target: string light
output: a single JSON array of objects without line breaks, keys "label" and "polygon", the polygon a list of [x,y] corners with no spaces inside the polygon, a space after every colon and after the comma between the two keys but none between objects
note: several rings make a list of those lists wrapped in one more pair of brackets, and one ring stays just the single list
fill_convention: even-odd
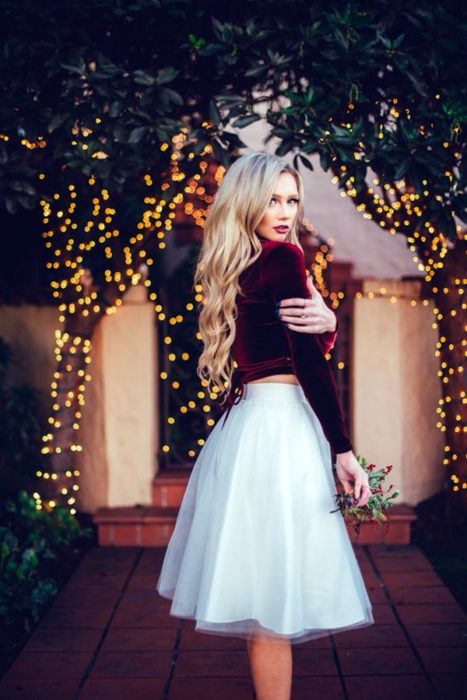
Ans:
[{"label": "string light", "polygon": [[[46,265],[53,276],[51,284],[52,293],[58,304],[60,322],[65,323],[74,318],[87,317],[95,321],[88,326],[93,327],[103,315],[114,315],[123,303],[123,296],[131,285],[142,284],[148,288],[148,297],[160,322],[167,320],[170,329],[185,322],[184,314],[171,316],[151,287],[151,277],[140,272],[142,263],[147,270],[155,263],[147,248],[148,236],[160,251],[166,248],[165,236],[173,230],[176,208],[182,206],[185,216],[191,218],[195,226],[203,227],[213,196],[199,183],[208,170],[207,158],[213,151],[208,144],[199,156],[198,171],[188,179],[180,167],[180,152],[186,141],[186,132],[159,146],[162,152],[171,149],[171,182],[161,183],[158,196],[153,194],[154,182],[150,173],[143,176],[147,192],[144,198],[145,210],[123,250],[125,269],[113,269],[115,241],[121,234],[115,223],[116,213],[108,191],[99,187],[96,178],[90,175],[88,184],[93,193],[88,219],[82,224],[76,188],[71,184],[65,193],[54,193],[51,202],[41,200],[44,228],[44,245],[51,255]],[[57,468],[37,469],[37,476],[45,482],[56,482],[55,497],[44,500],[38,490],[34,495],[37,509],[54,507],[63,501],[74,515],[80,473],[72,467],[74,454],[84,449],[78,439],[85,397],[86,383],[90,381],[91,338],[58,329],[55,334],[55,354],[57,366],[50,388],[52,410],[49,420],[49,432],[43,436],[42,454]],[[372,220],[391,236],[420,218],[424,212],[423,199],[430,196],[427,181],[421,195],[407,191],[403,178],[393,186],[383,185],[381,195],[374,189],[381,184],[376,176],[368,190],[372,207],[361,201],[355,206],[364,218]],[[415,254],[413,259],[429,284],[434,280],[448,249],[448,241],[428,220],[421,226],[415,226],[407,241],[413,254],[429,242],[431,257],[422,260]],[[333,240],[319,242],[312,268],[315,285],[336,311],[345,298],[344,291],[328,291],[324,279],[324,273],[333,259],[332,248]],[[106,300],[94,289],[92,277],[84,262],[87,254],[96,249],[101,249],[109,265],[104,271],[104,284],[115,292],[113,301]],[[191,411],[202,411],[207,426],[214,426],[210,403],[218,399],[218,391],[207,393],[207,382],[201,380],[197,395],[178,407],[180,417]],[[455,348],[447,345],[446,337],[441,334],[434,353],[438,358],[450,351],[453,363],[440,362],[440,379],[445,385],[455,373],[464,371],[455,361]],[[160,371],[160,381],[167,381],[171,392],[180,392],[181,384],[173,375],[177,363],[189,361],[190,353],[169,350],[167,370]],[[418,305],[428,305],[430,300],[396,296],[383,286],[378,291],[356,292],[355,298],[387,298],[392,304],[403,298],[414,308]],[[341,186],[341,196],[358,197],[353,177],[347,175],[347,166],[342,165],[333,180]],[[437,408],[437,427],[445,433],[446,404],[454,401],[466,404],[465,391],[457,397],[446,394]],[[185,306],[186,313],[195,313],[203,298],[201,286],[197,284]],[[460,459],[451,446],[446,445],[444,465],[452,470]],[[73,409],[73,423],[66,431],[60,422],[64,409]],[[84,148],[81,139],[89,137],[93,130],[76,131],[73,146]],[[454,491],[467,488],[456,473],[451,473],[451,483]],[[172,183],[179,183],[180,191],[169,199],[163,196]],[[214,183],[220,184],[226,168],[219,165],[213,174]],[[455,279],[455,286],[461,300],[467,279]],[[443,315],[435,307],[433,327],[437,329]],[[169,426],[176,428],[176,413],[165,418]],[[318,236],[309,221],[303,224],[311,235]],[[168,334],[161,340],[170,348],[173,338]],[[85,235],[81,241],[75,232],[82,225]],[[191,447],[186,455],[193,460],[198,454]],[[170,445],[161,445],[162,453],[170,454]],[[206,440],[197,437],[196,443],[200,449]],[[461,416],[459,411],[456,426],[461,431]],[[339,361],[336,368],[343,371],[345,364]],[[396,119],[400,112],[394,108],[391,113]],[[42,147],[40,137],[34,147]],[[202,340],[198,331],[195,339]],[[440,292],[448,295],[448,288]],[[440,291],[432,285],[434,293]]]},{"label": "string light", "polygon": [[[87,183],[91,191],[95,190],[89,204],[89,215],[85,216],[78,208],[77,188],[71,183],[64,193],[55,192],[48,200],[41,200],[44,246],[49,252],[49,259],[46,264],[51,276],[52,295],[57,300],[60,322],[68,328],[73,319],[87,318],[89,337],[67,330],[55,330],[55,353],[56,367],[50,387],[52,407],[48,421],[49,431],[42,436],[42,455],[48,466],[36,470],[36,477],[45,484],[54,483],[54,497],[43,498],[39,487],[34,496],[37,509],[53,509],[60,503],[67,506],[72,514],[76,514],[76,497],[79,490],[79,470],[72,467],[74,454],[82,451],[83,447],[78,438],[85,401],[86,384],[91,378],[89,370],[92,331],[102,316],[115,314],[123,302],[124,295],[130,286],[143,283],[147,288],[151,286],[150,278],[143,279],[141,264],[145,266],[147,273],[154,260],[143,246],[155,239],[157,247],[162,251],[166,246],[164,236],[172,230],[175,206],[183,204],[184,192],[195,192],[208,198],[198,183],[208,164],[203,158],[213,149],[208,144],[200,155],[199,172],[170,200],[150,193],[144,198],[145,210],[135,228],[135,232],[123,247],[124,269],[113,269],[114,243],[121,233],[115,225],[116,209],[111,205],[109,192],[104,188],[99,189],[97,179],[91,175]],[[94,288],[91,271],[85,267],[85,256],[96,249],[102,250],[109,266],[103,272],[106,289],[113,290],[113,300],[109,301]],[[173,182],[185,183],[186,176],[180,169],[180,153],[186,141],[186,133],[181,133],[173,138],[171,144],[162,144],[161,150],[172,149],[169,179]],[[160,321],[168,315],[157,298],[157,292],[148,290],[148,294]],[[148,188],[153,186],[153,178],[147,173],[143,181]],[[62,424],[62,416],[68,416],[72,415],[72,423],[69,427]],[[181,390],[180,382],[173,380],[170,387],[174,391]],[[191,300],[186,306],[188,312],[194,312],[197,306]],[[184,322],[180,314],[170,320],[171,324]],[[206,211],[200,210],[193,212],[199,222]],[[85,235],[80,238],[75,234],[78,226],[82,226]],[[162,193],[169,188],[169,182],[163,182],[159,189]],[[87,138],[93,131],[85,129],[80,135]],[[189,359],[189,353],[181,353],[182,362]],[[163,340],[169,346],[172,340],[168,334]],[[189,409],[196,409],[196,402],[189,401]],[[163,445],[161,449],[167,453],[170,449],[169,445]],[[174,362],[178,357],[172,352],[169,359]],[[206,414],[211,407],[203,405],[202,409]],[[71,145],[80,146],[79,140],[74,140]],[[172,416],[170,422],[173,426],[176,419]],[[79,130],[75,128],[74,135],[79,136]],[[166,372],[161,378],[170,379]]]},{"label": "string light", "polygon": [[[453,430],[455,434],[466,433],[467,427],[461,416],[465,415],[466,395],[462,388],[456,392],[448,388],[453,379],[464,372],[462,360],[465,356],[465,327],[461,326],[463,338],[449,344],[442,329],[447,317],[465,317],[466,304],[463,296],[467,278],[456,277],[449,286],[439,287],[437,279],[444,267],[449,248],[455,245],[426,216],[432,189],[427,179],[421,180],[422,190],[420,194],[412,191],[403,178],[390,185],[376,177],[364,193],[356,191],[354,177],[348,175],[348,167],[343,164],[333,168],[335,175],[331,180],[341,188],[340,195],[356,200],[354,205],[364,218],[371,220],[391,235],[399,233],[401,228],[410,231],[407,240],[410,252],[415,253],[413,260],[436,299],[432,327],[439,330],[439,338],[436,344],[435,357],[444,359],[440,362],[438,375],[442,384],[444,397],[440,399],[437,411],[436,425],[446,438],[447,430],[446,420],[447,412],[446,407],[451,405],[456,408],[452,413],[455,423]],[[457,454],[452,444],[445,444],[444,465],[448,471],[451,487],[454,492],[467,489],[467,481],[460,479],[457,469],[465,455]],[[452,170],[446,168],[444,175],[450,183],[453,178]],[[401,110],[391,108],[391,115],[395,120],[400,116]],[[404,108],[404,118],[411,120],[410,109]],[[457,236],[461,241],[465,236],[457,225]],[[418,130],[422,136],[425,132],[425,125],[419,125]],[[410,299],[410,306],[415,306],[418,300]],[[459,159],[461,152],[455,151],[454,158]],[[439,194],[434,197],[442,203],[443,199]],[[363,156],[363,144],[358,144],[361,148],[359,154]],[[448,149],[452,144],[445,142],[443,146]],[[439,308],[441,299],[444,313]],[[384,138],[382,129],[378,137]],[[429,301],[425,299],[421,302],[426,305]],[[396,105],[398,100],[394,98],[392,102]],[[380,187],[380,194],[375,190]]]}]

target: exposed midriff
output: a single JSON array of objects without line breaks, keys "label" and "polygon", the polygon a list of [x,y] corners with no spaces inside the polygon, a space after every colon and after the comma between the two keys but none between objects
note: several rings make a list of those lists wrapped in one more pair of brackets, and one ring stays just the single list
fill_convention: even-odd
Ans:
[{"label": "exposed midriff", "polygon": [[275,375],[271,375],[263,378],[250,381],[248,383],[253,384],[251,383],[272,382],[281,382],[291,384],[300,384],[295,376],[296,375],[284,374],[279,374]]}]

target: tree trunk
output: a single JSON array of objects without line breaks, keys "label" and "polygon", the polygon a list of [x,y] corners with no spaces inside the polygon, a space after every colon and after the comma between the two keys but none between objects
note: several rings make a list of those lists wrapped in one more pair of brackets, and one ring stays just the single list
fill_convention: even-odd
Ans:
[{"label": "tree trunk", "polygon": [[[445,445],[444,459],[440,467],[445,473],[449,501],[453,509],[467,511],[467,469],[465,429],[467,415],[465,371],[463,372],[465,350],[463,345],[465,334],[465,300],[461,290],[465,290],[465,278],[467,243],[466,239],[457,239],[441,260],[443,266],[436,271],[430,282],[437,309],[437,319],[440,342],[440,360],[441,382],[443,403],[441,407],[442,413],[433,418],[434,429],[437,423],[444,427]],[[362,189],[351,198],[355,206],[363,205],[376,222],[381,218],[375,198],[368,190]],[[400,225],[398,231],[408,237],[412,236],[417,227],[416,217],[407,210],[404,202],[399,198],[400,210],[397,219]],[[422,242],[420,238],[414,242],[420,261],[432,270],[434,253],[431,239]],[[335,176],[340,177],[340,162],[331,163],[330,168]],[[389,206],[393,205],[382,188],[380,194]],[[393,191],[398,190],[393,183]]]},{"label": "tree trunk", "polygon": [[75,508],[79,485],[79,474],[76,469],[75,454],[80,449],[79,436],[79,428],[85,400],[85,392],[86,376],[89,376],[89,366],[92,335],[103,314],[93,313],[86,317],[75,315],[67,317],[64,328],[56,343],[57,365],[54,375],[54,388],[57,394],[53,396],[53,407],[48,436],[44,437],[42,468],[43,476],[41,494],[44,509],[49,509],[54,505],[62,505],[71,510]]}]

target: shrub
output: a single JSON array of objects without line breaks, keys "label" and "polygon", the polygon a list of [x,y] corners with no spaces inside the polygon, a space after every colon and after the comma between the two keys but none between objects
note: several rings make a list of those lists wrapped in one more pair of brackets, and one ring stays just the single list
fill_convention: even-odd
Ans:
[{"label": "shrub", "polygon": [[58,567],[57,562],[67,555],[73,559],[94,534],[93,528],[83,526],[66,508],[58,507],[50,512],[36,509],[34,498],[22,490],[15,499],[9,499],[0,506],[0,619],[3,624],[21,624],[26,632],[30,631],[32,623],[39,619],[42,609],[58,592],[62,566]]},{"label": "shrub", "polygon": [[19,490],[29,488],[34,482],[34,474],[40,452],[40,439],[41,433],[39,415],[39,395],[38,391],[25,382],[9,387],[6,380],[8,369],[12,361],[12,352],[10,346],[4,339],[0,337],[0,491],[4,497],[16,495]]}]

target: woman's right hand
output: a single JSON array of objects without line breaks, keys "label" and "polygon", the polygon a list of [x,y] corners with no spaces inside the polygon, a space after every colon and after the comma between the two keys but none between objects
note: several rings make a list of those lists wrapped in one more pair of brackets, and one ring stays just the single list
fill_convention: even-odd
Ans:
[{"label": "woman's right hand", "polygon": [[354,496],[357,500],[354,507],[361,507],[366,505],[371,495],[369,484],[369,480],[367,472],[361,467],[352,450],[349,450],[348,452],[336,454],[336,474],[343,486],[346,494],[354,489]]}]

